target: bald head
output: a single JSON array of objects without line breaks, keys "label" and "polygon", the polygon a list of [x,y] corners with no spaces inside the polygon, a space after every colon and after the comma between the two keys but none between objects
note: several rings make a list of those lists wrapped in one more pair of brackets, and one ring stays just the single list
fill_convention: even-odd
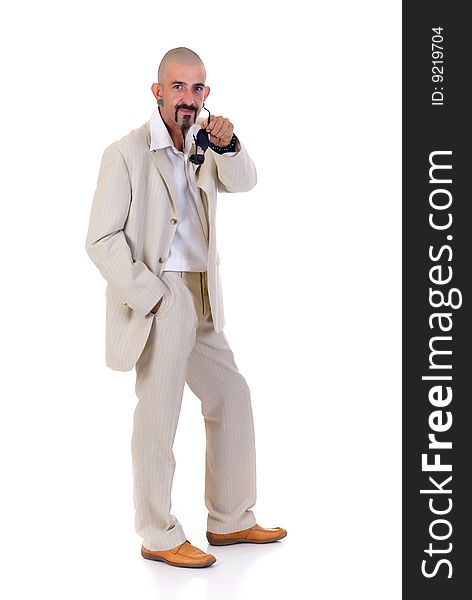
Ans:
[{"label": "bald head", "polygon": [[164,82],[166,67],[168,64],[191,65],[202,65],[204,67],[202,60],[195,52],[188,48],[184,47],[178,47],[168,51],[163,57],[158,68],[158,82],[162,84]]},{"label": "bald head", "polygon": [[179,47],[170,50],[163,56],[158,71],[158,82],[154,82],[151,86],[151,90],[157,101],[159,113],[171,134],[175,143],[175,147],[181,149],[182,143],[189,128],[195,123],[198,116],[210,91],[210,87],[205,84],[206,78],[206,70],[200,57],[189,48]]}]

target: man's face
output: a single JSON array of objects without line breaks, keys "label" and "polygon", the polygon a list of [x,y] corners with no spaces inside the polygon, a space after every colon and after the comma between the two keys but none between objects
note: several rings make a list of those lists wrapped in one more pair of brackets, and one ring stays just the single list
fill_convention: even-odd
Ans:
[{"label": "man's face", "polygon": [[194,65],[184,65],[172,63],[168,63],[165,67],[160,84],[153,84],[152,89],[156,98],[163,98],[165,104],[159,107],[161,114],[167,125],[173,128],[186,129],[193,125],[202,108],[203,103],[209,93],[210,89],[205,83],[206,75],[204,66],[200,64]]}]

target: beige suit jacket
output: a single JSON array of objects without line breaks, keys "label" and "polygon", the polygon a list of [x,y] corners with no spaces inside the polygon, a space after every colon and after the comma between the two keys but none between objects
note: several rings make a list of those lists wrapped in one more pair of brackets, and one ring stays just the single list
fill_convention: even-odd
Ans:
[{"label": "beige suit jacket", "polygon": [[[86,251],[107,282],[106,293],[106,365],[115,370],[128,371],[134,367],[147,340],[154,316],[150,311],[162,296],[161,311],[170,300],[169,289],[161,278],[179,218],[177,210],[176,194],[171,167],[165,149],[150,151],[150,130],[148,122],[106,148],[103,155],[92,205],[86,244]],[[256,170],[243,145],[238,141],[236,156],[219,155],[210,149],[206,151],[204,164],[196,167],[196,182],[208,212],[209,237],[208,264],[208,291],[215,331],[221,331],[225,323],[215,228],[217,200],[217,192],[242,192],[250,190],[256,183]]]}]

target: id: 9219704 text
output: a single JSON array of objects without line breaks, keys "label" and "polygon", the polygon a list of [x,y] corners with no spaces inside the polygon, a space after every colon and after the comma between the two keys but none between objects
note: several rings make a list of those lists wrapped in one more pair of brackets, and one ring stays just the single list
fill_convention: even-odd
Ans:
[{"label": "id: 9219704 text", "polygon": [[444,42],[443,27],[432,27],[432,81],[433,85],[432,98],[432,106],[443,106],[445,93],[444,90]]}]

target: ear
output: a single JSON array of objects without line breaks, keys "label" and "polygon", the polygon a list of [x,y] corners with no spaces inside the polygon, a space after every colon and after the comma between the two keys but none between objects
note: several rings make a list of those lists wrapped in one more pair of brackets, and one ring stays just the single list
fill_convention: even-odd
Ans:
[{"label": "ear", "polygon": [[205,86],[204,91],[204,100],[206,100],[206,99],[210,93],[210,88],[209,86]]},{"label": "ear", "polygon": [[153,83],[151,87],[151,90],[156,100],[163,97],[162,94],[162,86],[158,83]]}]

